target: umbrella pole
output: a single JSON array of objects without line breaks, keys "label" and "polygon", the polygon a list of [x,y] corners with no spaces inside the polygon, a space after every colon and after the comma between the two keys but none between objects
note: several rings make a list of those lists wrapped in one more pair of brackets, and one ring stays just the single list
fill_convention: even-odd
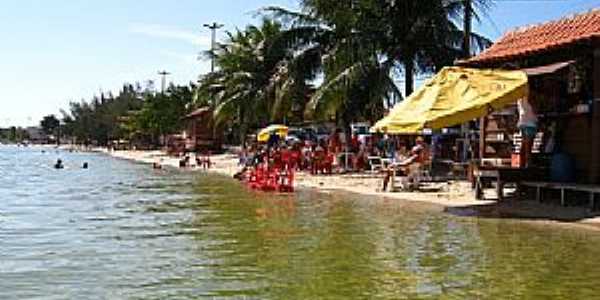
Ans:
[{"label": "umbrella pole", "polygon": [[464,140],[463,141],[462,157],[461,158],[462,162],[467,162],[468,158],[468,150],[470,147],[470,143],[469,124],[468,122],[461,125],[461,132]]}]

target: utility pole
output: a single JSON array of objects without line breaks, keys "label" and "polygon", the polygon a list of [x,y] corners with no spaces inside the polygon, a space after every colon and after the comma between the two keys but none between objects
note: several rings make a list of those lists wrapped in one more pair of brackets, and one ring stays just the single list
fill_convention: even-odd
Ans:
[{"label": "utility pole", "polygon": [[[211,24],[204,24],[203,26],[211,30],[211,74],[214,73],[215,69],[215,57],[214,53],[216,49],[216,34],[217,30],[223,27],[225,25],[214,22]],[[213,143],[215,142],[217,134],[216,135],[216,130],[215,126],[212,126],[212,139]],[[218,103],[217,104],[218,100],[214,99],[212,102],[213,109],[217,107]]]},{"label": "utility pole", "polygon": [[164,70],[163,71],[159,71],[158,74],[162,76],[161,81],[161,93],[163,93],[164,94],[166,86],[166,76],[172,74]]},{"label": "utility pole", "polygon": [[203,26],[211,30],[211,53],[214,55],[211,55],[211,73],[213,73],[215,69],[215,64],[214,53],[216,46],[216,31],[224,26],[223,24],[219,24],[216,22],[211,23],[213,24],[204,24]]}]

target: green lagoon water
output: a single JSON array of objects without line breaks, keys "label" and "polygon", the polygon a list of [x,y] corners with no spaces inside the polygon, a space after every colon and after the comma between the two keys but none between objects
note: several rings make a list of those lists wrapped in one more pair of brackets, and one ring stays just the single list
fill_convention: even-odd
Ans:
[{"label": "green lagoon water", "polygon": [[[294,195],[271,195],[249,191],[235,181],[220,176],[187,173],[174,170],[153,171],[149,166],[92,154],[54,152],[41,153],[40,148],[0,147],[0,299],[600,299],[600,233],[508,220],[452,216],[437,209],[411,205],[404,201],[368,199],[353,195],[301,191]],[[55,170],[50,167],[58,156],[65,160],[66,170]],[[89,171],[78,168],[85,160],[90,163]]]}]

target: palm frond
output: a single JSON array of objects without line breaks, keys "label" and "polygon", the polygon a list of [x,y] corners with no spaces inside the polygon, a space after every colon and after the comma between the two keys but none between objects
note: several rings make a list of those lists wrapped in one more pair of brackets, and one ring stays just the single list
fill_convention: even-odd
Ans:
[{"label": "palm frond", "polygon": [[285,24],[289,24],[290,27],[303,26],[314,26],[322,23],[318,18],[316,18],[306,13],[292,11],[282,7],[274,6],[268,6],[259,10],[258,15],[266,16],[272,18],[281,22]]}]

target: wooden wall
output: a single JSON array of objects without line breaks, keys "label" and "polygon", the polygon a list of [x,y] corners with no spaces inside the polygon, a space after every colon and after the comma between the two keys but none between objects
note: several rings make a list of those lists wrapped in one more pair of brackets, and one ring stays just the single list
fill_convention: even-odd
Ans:
[{"label": "wooden wall", "polygon": [[590,146],[590,140],[592,136],[592,124],[589,115],[575,115],[566,117],[563,119],[564,125],[564,131],[562,139],[563,143],[562,150],[573,158],[576,164],[577,178],[577,183],[590,183],[589,176],[591,170],[592,160],[592,150]]},{"label": "wooden wall", "polygon": [[591,142],[591,147],[589,147],[592,154],[592,159],[590,164],[589,177],[590,183],[600,184],[600,41],[596,41],[593,57],[593,99],[593,113],[592,117],[593,131],[590,142]]}]

